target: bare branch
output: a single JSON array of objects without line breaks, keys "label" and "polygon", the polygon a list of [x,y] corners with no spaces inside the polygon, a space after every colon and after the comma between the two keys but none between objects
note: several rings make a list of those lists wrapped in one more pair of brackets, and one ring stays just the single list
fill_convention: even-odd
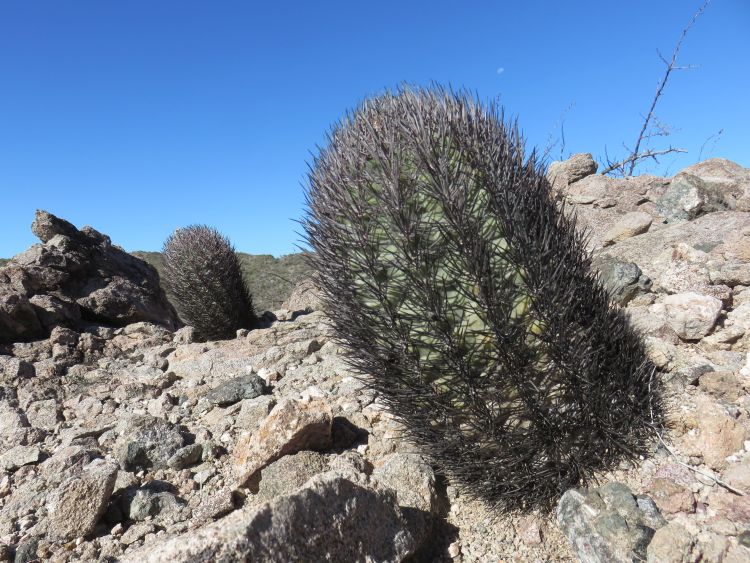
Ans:
[{"label": "bare branch", "polygon": [[601,172],[602,176],[619,169],[625,170],[624,169],[626,165],[631,164],[630,168],[631,172],[635,162],[648,158],[652,158],[658,162],[657,157],[661,155],[672,153],[686,153],[688,150],[672,147],[662,150],[652,150],[650,149],[639,154],[632,154],[627,158],[622,161],[613,164],[609,164],[608,168]]},{"label": "bare branch", "polygon": [[630,157],[628,175],[632,177],[637,161],[641,159],[638,157],[640,148],[645,134],[651,120],[658,101],[662,95],[670,75],[673,70],[681,70],[690,67],[679,67],[676,65],[677,59],[682,43],[688,32],[695,22],[704,12],[711,0],[706,0],[683,30],[673,52],[671,61],[667,62],[665,58],[657,51],[660,57],[667,65],[665,73],[661,81],[657,87],[656,93],[652,101],[651,105],[636,142],[635,147]]},{"label": "bare branch", "polygon": [[699,163],[702,159],[702,155],[705,147],[708,142],[714,139],[711,149],[712,151],[724,131],[723,128],[718,131],[707,138],[701,146],[698,158]]},{"label": "bare branch", "polygon": [[559,140],[552,141],[552,136],[554,131],[560,124],[563,129],[562,133],[561,160],[563,159],[562,156],[565,146],[564,131],[564,122],[567,115],[575,106],[575,102],[571,102],[561,113],[553,127],[550,131],[545,149],[542,154],[541,160],[543,161],[547,159],[551,152],[558,144]]}]

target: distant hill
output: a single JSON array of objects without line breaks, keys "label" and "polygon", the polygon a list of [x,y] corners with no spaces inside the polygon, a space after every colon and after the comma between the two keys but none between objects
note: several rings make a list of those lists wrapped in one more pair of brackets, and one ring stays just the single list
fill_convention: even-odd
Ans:
[{"label": "distant hill", "polygon": [[[296,284],[309,276],[310,272],[304,260],[304,253],[291,254],[276,258],[271,255],[255,255],[239,253],[242,269],[251,292],[256,312],[261,313],[265,310],[276,310],[290,294]],[[163,271],[163,256],[158,252],[133,251],[132,254],[144,260],[154,266],[161,275]]]},{"label": "distant hill", "polygon": [[0,267],[3,267],[9,260],[10,259],[6,259],[0,258]]}]

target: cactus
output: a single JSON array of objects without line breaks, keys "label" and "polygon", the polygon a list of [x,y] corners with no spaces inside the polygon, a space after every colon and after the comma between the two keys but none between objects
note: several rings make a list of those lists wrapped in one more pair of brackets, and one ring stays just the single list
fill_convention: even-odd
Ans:
[{"label": "cactus", "polygon": [[195,328],[200,338],[211,340],[233,338],[239,328],[251,328],[256,322],[251,297],[242,274],[238,257],[229,240],[215,229],[201,224],[175,230],[165,242],[163,250],[165,283],[169,292],[174,299],[176,307],[183,321]]},{"label": "cactus", "polygon": [[507,510],[549,507],[562,492],[590,479],[593,473],[647,452],[652,430],[661,426],[661,400],[656,371],[645,355],[642,342],[621,311],[610,306],[605,290],[591,270],[583,235],[552,196],[543,165],[525,156],[524,143],[516,125],[508,125],[495,105],[484,106],[470,95],[434,89],[403,89],[368,100],[336,126],[311,167],[304,224],[313,268],[336,334],[354,368],[403,425],[406,432],[467,494]]}]

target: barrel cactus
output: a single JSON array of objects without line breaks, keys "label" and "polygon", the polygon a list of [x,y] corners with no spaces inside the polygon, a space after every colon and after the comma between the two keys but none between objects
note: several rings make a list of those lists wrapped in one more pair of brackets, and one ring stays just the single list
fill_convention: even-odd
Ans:
[{"label": "barrel cactus", "polygon": [[194,225],[176,230],[166,240],[163,248],[165,284],[183,321],[195,328],[200,338],[210,340],[222,339],[234,337],[238,328],[252,328],[256,321],[251,297],[243,277],[238,257],[229,240],[215,229],[204,225]]},{"label": "barrel cactus", "polygon": [[469,95],[437,89],[404,89],[367,100],[335,126],[311,167],[304,224],[319,287],[335,331],[352,366],[374,390],[416,443],[468,494],[508,510],[548,507],[565,489],[586,482],[593,473],[647,452],[653,429],[661,426],[661,402],[656,370],[645,354],[642,341],[620,310],[610,305],[606,292],[591,269],[583,235],[553,197],[542,165],[526,153],[517,126],[506,124],[498,107],[484,105]]}]

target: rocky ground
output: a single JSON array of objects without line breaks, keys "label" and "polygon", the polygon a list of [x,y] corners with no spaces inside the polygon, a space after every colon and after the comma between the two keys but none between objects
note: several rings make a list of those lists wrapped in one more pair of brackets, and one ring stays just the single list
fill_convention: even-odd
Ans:
[{"label": "rocky ground", "polygon": [[10,261],[0,275],[0,561],[412,561],[564,561],[737,562],[750,560],[750,312],[750,170],[716,158],[686,169],[673,178],[642,177],[620,180],[599,176],[590,155],[578,155],[549,169],[554,185],[587,230],[595,264],[614,297],[644,334],[649,354],[662,371],[669,407],[669,428],[648,459],[599,477],[598,487],[567,491],[554,514],[500,515],[461,495],[402,436],[400,427],[346,367],[309,283],[302,283],[279,311],[264,316],[264,326],[225,341],[194,343],[191,327],[181,328],[150,267],[128,256],[93,229],[79,229],[46,213],[38,213],[33,229],[43,242]]}]

